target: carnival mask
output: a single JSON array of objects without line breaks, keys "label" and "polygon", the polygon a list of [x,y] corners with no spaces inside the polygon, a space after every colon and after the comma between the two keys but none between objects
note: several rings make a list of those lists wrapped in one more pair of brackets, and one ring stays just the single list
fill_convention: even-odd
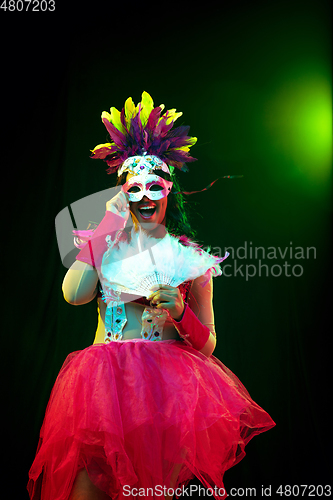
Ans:
[{"label": "carnival mask", "polygon": [[170,175],[170,170],[166,164],[156,156],[148,155],[131,157],[126,160],[120,169],[118,175],[120,175],[125,172],[132,174],[132,177],[122,186],[122,190],[129,195],[129,201],[134,202],[139,202],[145,195],[151,200],[159,200],[165,197],[170,193],[173,183],[162,178],[154,173],[154,170],[162,170]]},{"label": "carnival mask", "polygon": [[167,196],[171,190],[173,183],[164,179],[158,175],[150,174],[145,175],[136,175],[130,178],[130,180],[123,185],[122,188],[123,191],[128,194],[129,201],[133,202],[137,202],[141,200],[145,195],[151,200],[159,200]]}]

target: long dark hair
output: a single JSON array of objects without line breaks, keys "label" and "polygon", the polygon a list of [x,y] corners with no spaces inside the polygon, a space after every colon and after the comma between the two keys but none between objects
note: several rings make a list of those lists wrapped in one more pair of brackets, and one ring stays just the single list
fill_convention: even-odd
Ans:
[{"label": "long dark hair", "polygon": [[[191,215],[190,213],[191,209],[181,192],[182,188],[175,172],[171,176],[167,173],[161,170],[155,170],[154,173],[165,179],[173,182],[172,190],[169,194],[166,212],[166,228],[171,235],[182,236],[184,235],[193,240],[196,238],[196,231],[191,226],[190,221]],[[127,172],[124,172],[118,179],[116,185],[121,185],[126,182]]]}]

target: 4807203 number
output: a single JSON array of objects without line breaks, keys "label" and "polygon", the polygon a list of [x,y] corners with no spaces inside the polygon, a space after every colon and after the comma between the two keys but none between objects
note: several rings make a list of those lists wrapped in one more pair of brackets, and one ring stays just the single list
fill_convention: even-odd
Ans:
[{"label": "4807203 number", "polygon": [[50,12],[55,11],[55,0],[3,0],[0,6],[0,9],[4,11],[15,12],[13,11],[20,12],[25,11],[42,12],[48,11]]}]

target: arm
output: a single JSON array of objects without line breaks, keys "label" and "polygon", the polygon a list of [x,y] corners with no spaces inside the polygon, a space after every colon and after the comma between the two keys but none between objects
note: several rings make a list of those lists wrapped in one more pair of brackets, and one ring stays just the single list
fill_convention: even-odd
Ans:
[{"label": "arm", "polygon": [[74,305],[79,305],[88,303],[96,296],[99,277],[98,272],[96,268],[100,267],[103,255],[107,248],[105,238],[107,234],[114,235],[119,229],[123,229],[127,221],[129,214],[129,206],[127,198],[125,194],[120,192],[106,204],[106,212],[104,217],[91,238],[78,254],[74,263],[68,271],[65,276],[62,287],[64,297],[67,302]]},{"label": "arm", "polygon": [[128,195],[121,191],[106,203],[106,210],[105,215],[101,222],[95,230],[93,235],[79,253],[76,258],[79,261],[84,262],[96,268],[100,268],[103,255],[107,249],[107,245],[105,239],[107,235],[115,237],[117,231],[124,228],[130,215]]},{"label": "arm", "polygon": [[212,278],[204,288],[200,285],[205,279],[203,276],[196,279],[193,283],[189,300],[189,304],[184,303],[178,288],[173,287],[166,285],[161,285],[159,289],[152,293],[148,298],[153,307],[167,309],[176,329],[181,337],[190,345],[208,357],[213,353],[216,343],[216,339],[212,301],[213,291]]},{"label": "arm", "polygon": [[207,285],[202,288],[201,283],[206,279],[202,276],[194,280],[190,293],[187,306],[185,305],[183,316],[179,322],[174,321],[175,326],[181,336],[188,335],[190,336],[185,338],[185,342],[188,338],[188,343],[199,350],[203,354],[208,357],[213,353],[216,345],[216,337],[213,306],[213,283],[211,278]]},{"label": "arm", "polygon": [[81,305],[89,302],[97,295],[98,275],[96,269],[89,264],[81,262],[77,260],[67,272],[63,281],[62,289],[65,300],[72,305]]}]

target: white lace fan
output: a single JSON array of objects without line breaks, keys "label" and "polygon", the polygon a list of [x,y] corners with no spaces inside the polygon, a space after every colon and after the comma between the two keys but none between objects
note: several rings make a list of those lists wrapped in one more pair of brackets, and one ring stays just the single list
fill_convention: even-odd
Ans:
[{"label": "white lace fan", "polygon": [[207,270],[214,267],[213,276],[223,274],[218,264],[221,260],[196,247],[182,245],[177,238],[167,234],[163,239],[156,239],[148,236],[142,231],[132,231],[130,242],[120,242],[115,246],[111,247],[104,255],[102,263],[101,270],[104,279],[113,285],[111,287],[119,291],[147,297],[152,291],[157,289],[159,284],[165,284],[175,287],[186,281],[194,279],[205,274]]}]

